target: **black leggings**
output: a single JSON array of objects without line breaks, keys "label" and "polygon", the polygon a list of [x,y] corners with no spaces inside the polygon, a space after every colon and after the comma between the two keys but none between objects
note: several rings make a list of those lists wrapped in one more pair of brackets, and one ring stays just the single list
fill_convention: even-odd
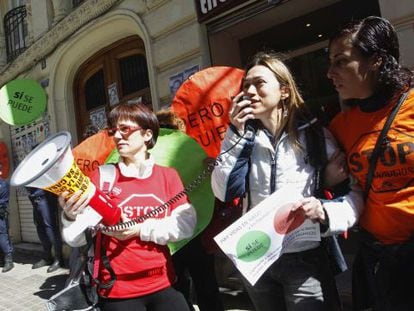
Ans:
[{"label": "black leggings", "polygon": [[135,298],[119,299],[115,299],[101,298],[100,304],[100,308],[104,311],[123,311],[127,310],[136,311],[189,311],[189,309],[183,295],[171,287],[165,289],[155,293],[140,297]]}]

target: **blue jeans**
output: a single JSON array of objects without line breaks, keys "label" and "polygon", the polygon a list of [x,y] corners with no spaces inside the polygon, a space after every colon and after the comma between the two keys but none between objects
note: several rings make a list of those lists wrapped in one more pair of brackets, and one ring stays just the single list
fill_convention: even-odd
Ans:
[{"label": "blue jeans", "polygon": [[269,268],[261,277],[254,286],[244,279],[245,286],[256,311],[275,311],[329,311],[340,310],[339,296],[337,291],[334,277],[329,268],[329,262],[325,252],[321,247],[301,252],[284,254],[273,264]]},{"label": "blue jeans", "polygon": [[63,259],[62,254],[62,240],[58,220],[58,216],[57,199],[55,195],[47,192],[39,193],[38,192],[34,195],[29,195],[29,199],[31,200],[33,207],[33,217],[37,232],[45,253],[45,258],[50,260],[52,245],[54,248],[56,259],[61,260]]},{"label": "blue jeans", "polygon": [[7,206],[0,206],[0,248],[4,255],[11,254],[13,251],[13,246],[10,240],[9,235],[9,224],[8,217]]}]

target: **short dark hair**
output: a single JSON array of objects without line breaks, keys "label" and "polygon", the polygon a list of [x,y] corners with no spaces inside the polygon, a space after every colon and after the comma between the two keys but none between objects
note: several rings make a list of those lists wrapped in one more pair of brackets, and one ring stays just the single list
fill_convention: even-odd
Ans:
[{"label": "short dark hair", "polygon": [[332,35],[329,42],[329,47],[336,40],[345,36],[349,36],[353,46],[365,57],[377,56],[382,60],[378,73],[378,82],[376,86],[375,93],[381,93],[388,97],[392,97],[396,91],[400,91],[411,86],[413,73],[408,69],[401,66],[399,62],[400,54],[398,36],[393,26],[387,19],[376,16],[370,16],[360,20],[354,21],[339,29]]},{"label": "short dark hair", "polygon": [[108,116],[108,126],[111,128],[115,127],[119,120],[129,120],[135,122],[145,130],[148,129],[152,131],[152,139],[146,143],[148,149],[153,148],[157,140],[159,133],[159,124],[156,116],[148,107],[143,104],[139,103],[124,103],[119,105],[112,109]]}]

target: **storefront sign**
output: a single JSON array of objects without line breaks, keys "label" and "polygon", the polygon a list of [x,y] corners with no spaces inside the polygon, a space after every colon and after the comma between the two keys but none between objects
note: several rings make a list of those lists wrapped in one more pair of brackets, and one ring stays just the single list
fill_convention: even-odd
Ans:
[{"label": "storefront sign", "polygon": [[200,23],[205,21],[226,11],[240,4],[249,1],[247,0],[196,0],[196,7],[198,19]]},{"label": "storefront sign", "polygon": [[33,80],[27,79],[17,79],[9,82],[0,89],[0,118],[5,122],[11,125],[25,125],[39,118],[46,109],[46,93],[39,83]]}]

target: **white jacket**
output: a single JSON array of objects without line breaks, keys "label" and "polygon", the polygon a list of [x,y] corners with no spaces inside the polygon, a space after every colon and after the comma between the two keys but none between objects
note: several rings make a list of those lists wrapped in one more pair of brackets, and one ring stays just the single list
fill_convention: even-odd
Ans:
[{"label": "white jacket", "polygon": [[[175,242],[192,236],[197,222],[196,212],[192,205],[188,203],[176,207],[169,216],[161,219],[148,219],[141,223],[140,234],[140,239],[143,241],[150,241],[163,246],[169,242]],[[119,166],[121,174],[128,177],[145,178],[151,174],[154,164],[152,157],[143,163],[140,170],[125,166],[121,161]],[[62,212],[62,237],[71,247],[78,247],[86,244],[85,234],[81,233],[78,236],[74,237],[68,234],[70,226],[74,224],[74,222],[67,219]]]},{"label": "white jacket", "polygon": [[[230,126],[222,143],[221,150],[223,154],[219,157],[218,164],[214,169],[212,175],[212,188],[215,195],[218,199],[224,202],[243,195],[248,191],[250,207],[251,209],[275,191],[284,187],[288,187],[293,191],[292,195],[305,197],[312,196],[314,192],[314,177],[315,169],[308,163],[306,150],[302,152],[295,152],[289,142],[287,135],[283,135],[274,147],[265,131],[258,129],[256,135],[249,130],[241,137],[239,133]],[[362,191],[351,191],[348,195],[332,201],[323,201],[323,206],[327,213],[329,220],[329,228],[324,235],[342,233],[355,224],[363,208]],[[336,142],[328,130],[324,129],[327,155],[329,159],[337,148]],[[310,125],[306,124],[299,128],[299,140],[302,146],[306,146],[304,129]],[[314,248],[318,245],[309,242],[305,245],[294,245],[295,250],[302,250]],[[246,177],[249,173],[248,184],[247,190]]]}]

